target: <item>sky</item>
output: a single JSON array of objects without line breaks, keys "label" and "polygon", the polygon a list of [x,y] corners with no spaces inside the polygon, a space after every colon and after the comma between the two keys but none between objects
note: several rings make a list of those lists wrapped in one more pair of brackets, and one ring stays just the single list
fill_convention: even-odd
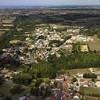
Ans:
[{"label": "sky", "polygon": [[56,5],[100,5],[100,0],[0,0],[0,6],[11,6],[9,5],[14,6],[21,6],[19,5],[30,6],[28,5],[33,6],[43,6]]}]

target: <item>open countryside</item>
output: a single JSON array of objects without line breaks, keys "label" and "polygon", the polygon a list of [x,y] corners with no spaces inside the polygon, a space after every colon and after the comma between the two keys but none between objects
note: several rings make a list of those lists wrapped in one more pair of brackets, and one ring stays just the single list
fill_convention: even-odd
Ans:
[{"label": "open countryside", "polygon": [[0,100],[100,100],[100,9],[92,7],[80,7],[74,6],[76,7],[48,7],[44,8],[38,7],[28,8],[0,9]]}]

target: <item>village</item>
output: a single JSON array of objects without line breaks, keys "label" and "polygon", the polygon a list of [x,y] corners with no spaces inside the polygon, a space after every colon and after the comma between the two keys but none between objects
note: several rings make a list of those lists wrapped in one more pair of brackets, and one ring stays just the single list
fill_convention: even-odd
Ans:
[{"label": "village", "polygon": [[[57,9],[42,9],[24,9],[0,10],[0,100],[99,100],[100,98],[100,45],[99,28],[95,26],[95,28],[91,28],[92,21],[88,21],[84,19],[77,20],[78,17],[81,18],[79,15],[81,15],[80,11],[67,10],[61,9],[61,12]],[[71,16],[72,19],[70,19],[70,14]],[[84,15],[84,12],[81,13]],[[92,16],[91,14],[88,16]]]},{"label": "village", "polygon": [[[56,30],[60,28],[59,24],[57,29],[57,25],[52,25],[54,24],[49,25],[41,24],[43,25],[36,26],[36,27],[33,33],[26,32],[25,37],[26,37],[24,41],[13,39],[15,40],[10,40],[9,43],[13,46],[10,48],[2,49],[3,53],[4,52],[1,58],[7,57],[7,55],[11,56],[12,58],[16,57],[21,63],[27,63],[25,64],[34,63],[38,63],[37,59],[43,60],[47,60],[48,56],[50,55],[54,55],[54,54],[58,57],[62,56],[61,55],[61,52],[64,52],[65,54],[72,53],[73,51],[73,49],[78,49],[75,51],[85,52],[89,52],[90,49],[89,48],[88,42],[94,43],[94,39],[93,38],[89,36],[89,37],[82,35],[80,35],[80,32],[81,28],[75,26],[66,28],[66,26],[65,25],[66,31],[61,32]],[[19,46],[15,46],[18,44],[23,44],[22,46],[18,45]],[[79,47],[80,48],[75,47],[76,43]],[[18,52],[22,54],[18,55]],[[64,26],[61,27],[64,28]]]},{"label": "village", "polygon": [[[46,98],[43,98],[46,100],[59,100],[56,98],[59,98],[61,100],[83,100],[91,98],[92,94],[97,94],[95,91],[99,91],[100,89],[100,71],[99,71],[95,68],[90,68],[88,69],[87,69],[87,73],[85,72],[78,72],[77,74],[77,70],[73,72],[75,72],[76,73],[69,72],[72,70],[67,71],[64,75],[63,73],[58,75],[57,75],[55,79],[50,80],[50,84],[48,84],[44,82],[41,83],[39,89],[37,93],[38,93],[38,97],[28,93],[29,92],[21,93],[19,96],[18,93],[16,98],[16,96],[12,96],[13,98],[13,100],[24,100],[26,98],[27,98],[26,100],[36,100],[37,97],[39,99],[37,100],[42,100],[44,99],[41,97],[46,94],[44,93],[51,93],[52,95]],[[5,84],[12,84],[14,83],[10,82],[12,79],[14,74],[17,74],[21,72],[15,71],[15,72],[8,69],[1,69],[0,75],[1,73],[5,78]],[[85,77],[86,74],[94,75],[92,77],[90,76]],[[94,97],[98,99],[100,98],[98,97]],[[49,88],[49,90],[45,90],[48,88]],[[98,95],[99,95],[100,92],[98,92]],[[85,70],[86,70],[86,69],[82,69]],[[41,95],[42,92],[42,96]]]},{"label": "village", "polygon": [[[78,27],[73,27],[76,29],[67,29],[67,34],[62,34],[61,32],[57,31],[57,25],[50,25],[48,26],[43,24],[38,26],[37,26],[32,34],[28,33],[24,35],[26,35],[26,37],[25,41],[16,40],[12,40],[8,42],[12,45],[14,45],[10,48],[8,48],[1,50],[4,52],[1,58],[5,59],[6,57],[5,62],[8,56],[9,57],[14,58],[18,60],[22,63],[28,65],[26,64],[38,63],[38,59],[43,60],[47,60],[47,59],[49,55],[53,55],[55,54],[58,59],[61,55],[61,51],[65,52],[63,53],[65,54],[69,54],[73,53],[73,48],[74,48],[79,52],[83,53],[87,53],[90,52],[89,49],[88,42],[94,42],[93,38],[89,36],[89,37],[82,35],[80,35],[80,28]],[[52,87],[50,90],[52,94],[51,98],[55,98],[55,100],[59,100],[56,98],[58,98],[61,100],[80,100],[86,97],[82,95],[85,94],[83,90],[82,92],[83,88],[91,88],[96,89],[100,88],[100,71],[95,71],[95,69],[91,68],[89,70],[88,68],[88,73],[92,74],[97,76],[95,78],[89,77],[84,77],[85,72],[83,73],[78,72],[78,73],[71,75],[70,76],[70,71],[66,74],[57,75],[55,79],[50,80],[50,87]],[[16,75],[20,73],[21,72],[16,71],[12,71],[8,69],[1,69],[0,73],[1,73],[6,80],[7,81],[12,80],[14,74]],[[31,100],[30,98],[34,98],[32,100],[35,100],[35,97],[31,95],[25,97],[26,93],[24,96],[17,97],[17,99],[15,100],[23,100],[27,97],[27,100]],[[20,43],[25,44],[25,46],[19,46],[13,47],[16,45]],[[43,84],[43,87],[47,87],[49,85],[45,83],[40,83],[42,84],[40,86]],[[79,45],[78,48],[75,48],[74,45],[77,44]],[[51,100],[50,97],[46,100]],[[43,92],[42,90],[39,92]],[[44,92],[45,94],[45,89]],[[91,93],[90,95],[92,95]]]}]

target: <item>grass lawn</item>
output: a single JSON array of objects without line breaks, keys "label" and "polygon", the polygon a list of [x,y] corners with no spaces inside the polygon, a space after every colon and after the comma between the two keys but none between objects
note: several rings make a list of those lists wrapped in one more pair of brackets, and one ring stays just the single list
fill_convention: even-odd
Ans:
[{"label": "grass lawn", "polygon": [[95,87],[97,88],[89,87],[81,87],[80,90],[81,93],[88,96],[100,97],[100,88]]}]

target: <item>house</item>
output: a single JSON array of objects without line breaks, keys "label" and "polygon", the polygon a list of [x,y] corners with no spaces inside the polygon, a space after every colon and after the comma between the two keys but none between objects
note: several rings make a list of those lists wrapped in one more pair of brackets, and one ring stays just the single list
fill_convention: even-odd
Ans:
[{"label": "house", "polygon": [[11,44],[16,44],[22,42],[19,40],[12,40],[8,42]]},{"label": "house", "polygon": [[100,71],[96,71],[94,72],[97,76],[97,79],[100,80]]},{"label": "house", "polygon": [[80,51],[83,52],[89,52],[88,46],[86,45],[81,45],[80,47]]},{"label": "house", "polygon": [[74,33],[79,34],[80,30],[81,29],[77,28],[75,29],[67,29],[67,33]]},{"label": "house", "polygon": [[95,85],[100,88],[100,81],[96,81]]}]

